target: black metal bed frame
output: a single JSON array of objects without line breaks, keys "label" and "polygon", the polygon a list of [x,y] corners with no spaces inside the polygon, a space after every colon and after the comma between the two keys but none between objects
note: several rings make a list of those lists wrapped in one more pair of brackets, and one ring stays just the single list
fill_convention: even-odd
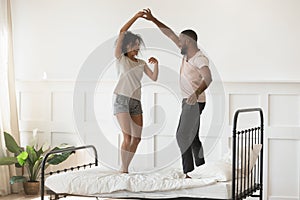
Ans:
[{"label": "black metal bed frame", "polygon": [[[232,198],[229,200],[239,200],[244,199],[250,196],[259,198],[259,200],[263,200],[263,147],[261,150],[258,157],[257,161],[252,170],[250,170],[250,152],[255,144],[259,144],[263,145],[264,125],[263,112],[261,108],[250,108],[248,109],[240,109],[235,112],[233,124],[232,147],[232,192]],[[56,174],[88,167],[92,167],[93,165],[98,166],[98,155],[95,147],[91,145],[77,147],[67,148],[49,152],[44,158],[42,163],[41,184],[41,200],[44,200],[45,188],[45,175],[49,175]],[[91,163],[62,170],[59,170],[45,174],[45,167],[47,159],[50,155],[65,152],[73,152],[84,149],[89,149],[87,148],[92,148],[94,152],[95,159],[94,163]],[[254,127],[242,130],[237,130],[238,117],[242,113],[248,113],[251,112],[258,112],[260,116],[260,124],[258,127]],[[54,199],[59,199],[60,197],[71,196],[75,196],[77,195],[65,194],[57,194],[51,191],[50,192],[50,199],[52,199],[52,195],[54,195]],[[210,198],[196,198],[180,197],[171,199],[183,200],[187,199],[191,200],[195,199],[200,200],[215,200]],[[242,174],[245,169],[249,169],[246,177]],[[239,169],[240,166],[243,169]],[[260,194],[254,194],[258,192]],[[222,200],[228,200],[227,198]],[[241,166],[238,165],[241,163]],[[95,196],[97,199],[99,198]]]},{"label": "black metal bed frame", "polygon": [[[240,109],[235,112],[233,126],[233,133],[232,140],[233,138],[232,153],[233,157],[232,162],[232,199],[243,199],[249,196],[257,197],[261,200],[263,199],[263,151],[264,129],[264,123],[263,112],[261,108],[251,108],[249,109]],[[240,113],[248,113],[250,112],[258,112],[260,116],[260,126],[242,130],[237,130],[237,125],[238,117]],[[262,148],[260,152],[256,163],[251,173],[247,173],[246,177],[242,178],[242,174],[244,170],[250,171],[250,152],[255,144],[261,144]],[[239,167],[239,160],[242,165],[242,170],[237,170]],[[259,194],[253,194],[257,191],[259,191]],[[244,147],[248,150],[243,151]]]},{"label": "black metal bed frame", "polygon": [[[88,146],[73,147],[56,150],[50,152],[46,154],[44,158],[43,158],[41,171],[41,193],[40,191],[41,196],[41,200],[44,200],[45,188],[45,175],[59,174],[60,173],[69,171],[78,170],[83,168],[84,169],[87,167],[92,167],[93,165],[98,166],[98,154],[96,148],[92,145],[86,145]],[[94,162],[70,168],[62,170],[59,170],[45,174],[45,168],[47,160],[50,155],[66,152],[75,152],[83,149],[93,149],[94,155]],[[50,196],[53,195],[55,196],[55,199],[59,199],[59,194],[53,193],[55,192],[50,192]],[[63,196],[67,196],[65,193]],[[52,199],[51,196],[50,199]]]}]

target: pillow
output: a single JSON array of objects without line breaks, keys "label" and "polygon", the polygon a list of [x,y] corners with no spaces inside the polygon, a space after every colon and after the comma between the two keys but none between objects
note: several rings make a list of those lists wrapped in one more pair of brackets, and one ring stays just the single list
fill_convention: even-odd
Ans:
[{"label": "pillow", "polygon": [[[249,174],[248,170],[248,166],[247,168],[248,162],[248,155],[249,157],[248,147],[244,147],[243,149],[239,151],[238,160],[238,165],[237,169],[240,170],[242,170],[242,174],[245,175]],[[250,150],[249,168],[250,173],[251,172],[257,160],[262,147],[262,145],[260,144],[254,144],[252,150]],[[229,152],[224,155],[222,160],[227,163],[230,164],[232,164],[232,151],[230,148]],[[243,164],[242,161],[242,156],[243,158]],[[246,166],[244,166],[245,164],[246,164]],[[245,156],[246,153],[246,158]],[[246,163],[245,162],[246,159]]]},{"label": "pillow", "polygon": [[250,159],[250,168],[249,166],[250,172],[251,172],[258,158],[260,152],[262,148],[262,144],[257,144],[253,145],[252,153],[249,155],[251,156]]},{"label": "pillow", "polygon": [[[229,151],[229,152],[225,154],[221,160],[208,162],[198,167],[193,171],[187,174],[191,177],[195,179],[204,178],[215,178],[218,182],[228,181],[232,180],[232,151]],[[256,162],[259,155],[260,149],[261,151],[262,145],[260,144],[255,144],[250,152],[249,168],[250,172],[251,172]],[[246,147],[245,150],[240,152],[238,168],[235,170],[240,171],[242,168],[243,176],[244,176],[248,174],[248,167],[243,168],[245,163],[241,163],[241,155],[245,156],[245,153]],[[248,152],[246,152],[246,159],[248,156]]]},{"label": "pillow", "polygon": [[198,167],[193,171],[187,174],[191,177],[195,179],[204,178],[213,178],[220,182],[225,181],[231,180],[232,176],[232,165],[222,160],[218,160],[220,161],[209,162],[205,163],[205,164]]}]

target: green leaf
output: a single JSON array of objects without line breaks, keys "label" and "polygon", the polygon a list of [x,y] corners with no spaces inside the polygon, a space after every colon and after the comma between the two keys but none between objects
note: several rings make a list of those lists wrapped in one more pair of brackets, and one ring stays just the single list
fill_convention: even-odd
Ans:
[{"label": "green leaf", "polygon": [[37,152],[36,150],[37,156],[39,158],[40,158],[44,152],[43,151],[43,146],[41,147],[40,148]]},{"label": "green leaf", "polygon": [[[75,153],[74,151],[71,151],[62,153],[58,154],[55,154],[49,158],[47,162],[52,165],[56,165],[64,161],[73,153]],[[62,149],[57,147],[53,149],[52,148],[52,152],[54,150]]]},{"label": "green leaf", "polygon": [[22,151],[21,147],[19,147],[15,140],[9,133],[5,132],[4,133],[6,147],[9,151],[13,153],[18,154],[21,152],[22,152]]},{"label": "green leaf", "polygon": [[10,184],[12,184],[20,182],[26,182],[27,181],[25,177],[23,176],[14,176],[10,178]]},{"label": "green leaf", "polygon": [[25,164],[28,157],[28,153],[25,151],[24,151],[18,155],[17,158],[18,163],[22,166]]},{"label": "green leaf", "polygon": [[31,165],[32,164],[33,166],[36,161],[37,160],[38,160],[37,154],[35,150],[32,146],[28,146],[27,145],[26,150],[28,154]]},{"label": "green leaf", "polygon": [[43,158],[42,157],[36,161],[33,167],[32,172],[33,172],[30,178],[30,181],[37,181],[38,175],[40,174],[41,166]]},{"label": "green leaf", "polygon": [[18,163],[18,161],[16,157],[2,157],[4,158],[0,158],[0,165],[9,165],[13,164]]}]

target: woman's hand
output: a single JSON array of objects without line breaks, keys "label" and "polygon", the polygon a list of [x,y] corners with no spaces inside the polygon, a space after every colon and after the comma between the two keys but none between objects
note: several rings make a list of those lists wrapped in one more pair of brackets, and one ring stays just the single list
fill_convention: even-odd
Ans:
[{"label": "woman's hand", "polygon": [[148,60],[149,63],[152,64],[158,64],[158,60],[156,58],[152,57],[151,56]]},{"label": "woman's hand", "polygon": [[138,11],[140,12],[136,13],[134,17],[137,18],[143,17],[145,15],[144,11]]},{"label": "woman's hand", "polygon": [[153,72],[146,64],[144,70],[144,71],[151,80],[156,81],[158,77],[158,60],[156,58],[152,57],[151,56],[148,60],[148,63],[153,64],[154,64]]},{"label": "woman's hand", "polygon": [[143,13],[142,17],[150,21],[153,21],[154,17],[152,14],[150,9],[148,7],[147,9],[143,9]]}]

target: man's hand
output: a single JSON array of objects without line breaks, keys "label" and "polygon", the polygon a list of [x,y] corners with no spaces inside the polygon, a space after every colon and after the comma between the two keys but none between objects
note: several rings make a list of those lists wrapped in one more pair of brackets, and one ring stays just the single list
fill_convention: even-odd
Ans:
[{"label": "man's hand", "polygon": [[195,91],[192,95],[190,95],[186,101],[186,103],[190,105],[195,105],[193,104],[197,103],[198,98],[199,94],[198,96],[196,93]]},{"label": "man's hand", "polygon": [[147,9],[143,9],[143,16],[142,17],[150,21],[153,21],[154,20],[154,16],[152,14],[150,9],[148,7]]}]

